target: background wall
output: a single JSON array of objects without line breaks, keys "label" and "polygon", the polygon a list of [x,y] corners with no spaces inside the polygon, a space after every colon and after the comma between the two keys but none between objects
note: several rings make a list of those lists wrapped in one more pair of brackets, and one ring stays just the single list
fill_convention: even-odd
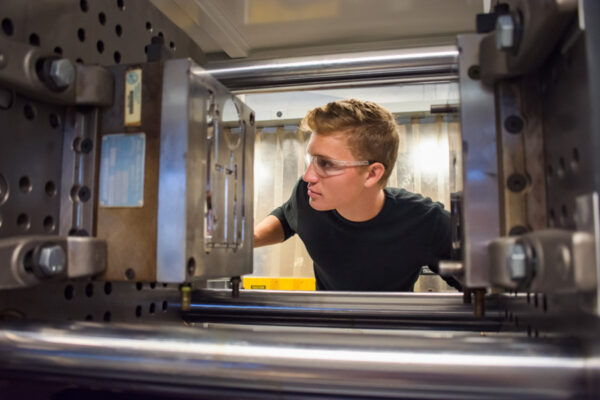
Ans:
[{"label": "background wall", "polygon": [[[297,130],[300,120],[308,110],[340,98],[356,98],[377,102],[395,114],[400,129],[400,142],[398,159],[389,181],[389,186],[404,188],[431,198],[444,204],[447,210],[450,205],[450,193],[462,189],[462,178],[451,165],[460,165],[460,130],[457,115],[432,115],[427,112],[431,104],[443,104],[456,102],[457,90],[454,84],[430,84],[385,88],[346,89],[322,92],[298,92],[252,95],[246,95],[244,101],[256,111],[258,126],[255,147],[255,223],[259,222],[289,198],[293,187],[306,168],[304,158],[309,136]],[[294,236],[282,244],[255,249],[254,256],[254,275],[277,277],[314,277],[311,259],[300,239]],[[435,291],[451,289],[438,277],[426,275],[415,286],[417,291]]]}]

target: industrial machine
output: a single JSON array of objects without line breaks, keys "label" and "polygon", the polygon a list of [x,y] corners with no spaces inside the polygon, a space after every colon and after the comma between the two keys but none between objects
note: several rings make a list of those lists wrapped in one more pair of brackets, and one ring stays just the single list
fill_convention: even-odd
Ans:
[{"label": "industrial machine", "polygon": [[[54,398],[109,397],[230,398],[596,398],[600,393],[596,338],[600,328],[600,168],[596,155],[600,149],[600,87],[596,73],[600,59],[600,3],[593,0],[496,1],[489,13],[477,15],[477,32],[458,35],[455,45],[257,61],[207,62],[199,48],[152,4],[140,1],[56,1],[40,7],[9,0],[0,5],[0,247],[0,397]],[[463,192],[454,195],[452,206],[456,259],[440,263],[440,274],[457,277],[464,285],[464,294],[451,294],[240,291],[238,277],[252,272],[254,112],[233,94],[241,91],[457,80],[461,91],[459,109],[461,123]],[[206,289],[207,279],[230,279],[231,289]]]}]

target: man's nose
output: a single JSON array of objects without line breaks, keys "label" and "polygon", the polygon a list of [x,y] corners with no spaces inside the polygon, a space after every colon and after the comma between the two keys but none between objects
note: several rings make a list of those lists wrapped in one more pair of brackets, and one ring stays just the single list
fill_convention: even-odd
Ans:
[{"label": "man's nose", "polygon": [[307,168],[303,176],[303,180],[308,183],[315,183],[317,182],[319,178],[312,163],[310,163]]}]

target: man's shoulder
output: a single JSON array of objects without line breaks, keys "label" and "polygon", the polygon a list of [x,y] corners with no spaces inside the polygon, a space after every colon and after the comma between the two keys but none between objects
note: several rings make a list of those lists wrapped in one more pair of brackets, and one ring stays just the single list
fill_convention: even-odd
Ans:
[{"label": "man's shoulder", "polygon": [[444,206],[442,203],[434,201],[430,198],[417,193],[414,193],[402,188],[386,187],[384,190],[388,199],[392,202],[392,204],[398,208],[405,209],[418,210],[422,212],[426,212],[434,210],[444,210]]}]

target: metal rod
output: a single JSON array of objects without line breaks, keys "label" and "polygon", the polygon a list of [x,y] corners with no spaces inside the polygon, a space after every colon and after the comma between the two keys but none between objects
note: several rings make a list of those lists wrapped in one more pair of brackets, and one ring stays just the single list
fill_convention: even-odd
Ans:
[{"label": "metal rod", "polygon": [[194,290],[189,310],[182,315],[187,322],[239,323],[280,325],[373,328],[427,329],[456,331],[495,332],[499,331],[504,317],[504,309],[499,307],[496,298],[487,298],[489,311],[486,318],[474,317],[471,306],[463,304],[461,293],[436,294],[398,293],[385,293],[317,292],[254,291],[242,290],[238,298],[232,298],[230,290]]},{"label": "metal rod", "polygon": [[72,382],[93,377],[95,387],[110,388],[138,383],[153,383],[144,387],[145,391],[159,391],[175,387],[190,394],[202,394],[205,388],[285,394],[403,398],[577,398],[598,395],[593,381],[598,379],[597,364],[587,359],[586,346],[573,341],[472,335],[455,337],[442,337],[424,333],[419,336],[361,332],[314,333],[270,330],[203,329],[175,326],[146,326],[88,323],[37,324],[24,321],[0,323],[0,376],[19,375],[41,379],[46,375]]},{"label": "metal rod", "polygon": [[455,46],[433,46],[429,47],[358,53],[348,53],[323,56],[302,57],[256,61],[233,61],[209,63],[204,67],[209,73],[230,89],[238,91],[269,87],[314,85],[328,82],[338,84],[342,82],[391,78],[402,78],[423,76],[424,80],[436,80],[436,76],[457,76],[457,65],[458,51]]}]

